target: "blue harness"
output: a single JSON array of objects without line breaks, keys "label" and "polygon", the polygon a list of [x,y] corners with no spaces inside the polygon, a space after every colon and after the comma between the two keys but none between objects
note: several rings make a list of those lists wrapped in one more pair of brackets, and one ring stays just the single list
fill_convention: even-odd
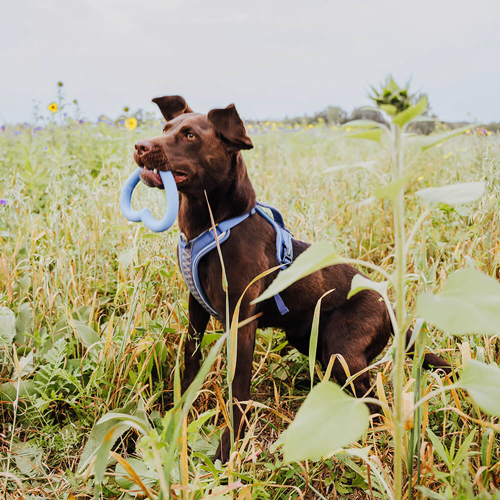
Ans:
[{"label": "blue harness", "polygon": [[[182,275],[191,293],[205,310],[216,318],[220,319],[207,297],[199,280],[198,267],[202,258],[216,248],[216,242],[212,227],[188,242],[181,233],[179,240],[178,251],[178,259]],[[273,226],[276,232],[276,255],[278,263],[285,269],[290,265],[293,259],[292,236],[285,226],[283,218],[279,211],[269,205],[258,202],[256,207],[246,214],[219,223],[216,227],[218,241],[220,245],[229,238],[231,229],[252,215],[257,213]],[[279,311],[283,315],[290,312],[278,293],[274,298]],[[264,207],[271,211],[272,217],[260,208]]]}]

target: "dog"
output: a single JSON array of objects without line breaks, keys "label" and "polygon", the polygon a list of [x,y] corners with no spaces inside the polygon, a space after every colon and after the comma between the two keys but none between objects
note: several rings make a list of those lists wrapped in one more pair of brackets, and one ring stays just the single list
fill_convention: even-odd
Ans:
[{"label": "dog", "polygon": [[[147,186],[162,189],[163,185],[158,171],[172,171],[179,193],[178,224],[185,241],[189,242],[204,234],[213,233],[208,203],[216,225],[243,216],[243,220],[231,228],[229,237],[220,245],[228,284],[229,314],[231,319],[238,300],[252,280],[262,273],[281,264],[276,246],[278,228],[263,216],[254,213],[257,201],[241,152],[254,147],[234,105],[221,109],[212,109],[207,115],[194,113],[181,96],[166,96],[154,99],[166,121],[162,136],[135,143],[134,159],[142,169],[140,177]],[[237,356],[232,393],[237,402],[249,401],[256,328],[274,327],[284,330],[289,343],[302,353],[308,355],[312,321],[317,302],[327,290],[334,290],[322,299],[317,352],[317,358],[325,367],[334,353],[343,355],[351,374],[362,371],[385,347],[393,330],[386,306],[375,291],[365,290],[347,300],[353,277],[361,272],[348,264],[337,264],[320,270],[298,281],[280,293],[281,305],[285,304],[285,313],[277,300],[270,299],[256,304],[251,303],[273,282],[278,270],[250,285],[241,303],[239,318],[252,320],[238,329]],[[198,278],[205,297],[212,307],[209,311],[194,289],[189,294],[189,323],[185,351],[185,366],[182,384],[183,392],[188,388],[200,368],[201,354],[199,346],[212,313],[225,322],[226,296],[222,286],[222,269],[219,256],[216,250],[208,253],[199,261]],[[230,458],[230,432],[226,427],[215,457],[225,462]],[[361,397],[370,393],[369,376],[367,372],[356,377],[353,383],[356,396]],[[423,366],[448,369],[449,365],[435,354],[427,353]],[[239,405],[235,402],[233,409],[235,435],[245,426]],[[308,243],[290,238],[294,260],[309,247]],[[332,374],[341,385],[346,382],[346,373],[338,360],[333,365]]]}]

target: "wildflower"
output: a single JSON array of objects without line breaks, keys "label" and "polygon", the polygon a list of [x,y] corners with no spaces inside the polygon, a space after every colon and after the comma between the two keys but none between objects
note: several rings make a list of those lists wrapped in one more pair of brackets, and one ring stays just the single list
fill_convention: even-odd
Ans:
[{"label": "wildflower", "polygon": [[8,202],[4,199],[0,199],[0,205],[6,205],[7,203]]},{"label": "wildflower", "polygon": [[135,129],[137,126],[137,121],[135,117],[132,117],[125,120],[125,128],[126,128],[131,131]]},{"label": "wildflower", "polygon": [[421,177],[418,177],[417,181],[420,181],[424,179],[424,176],[419,176]]},{"label": "wildflower", "polygon": [[6,128],[7,127],[3,126],[1,127],[0,127],[3,133],[6,129]]},{"label": "wildflower", "polygon": [[53,102],[53,103],[49,105],[48,109],[50,112],[51,110],[53,114],[54,113],[56,112],[58,107],[57,104],[58,103]]},{"label": "wildflower", "polygon": [[64,82],[60,81],[56,84],[60,87],[63,87],[63,83]]},{"label": "wildflower", "polygon": [[126,105],[123,109],[126,114],[129,110],[129,107],[127,106]]}]

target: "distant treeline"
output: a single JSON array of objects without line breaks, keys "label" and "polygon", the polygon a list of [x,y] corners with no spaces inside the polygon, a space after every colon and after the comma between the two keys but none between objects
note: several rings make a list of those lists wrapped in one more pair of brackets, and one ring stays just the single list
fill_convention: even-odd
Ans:
[{"label": "distant treeline", "polygon": [[[310,125],[318,125],[323,123],[329,125],[342,125],[350,121],[363,119],[376,121],[380,123],[386,123],[384,116],[381,112],[373,108],[365,107],[355,108],[350,114],[339,106],[330,106],[315,114],[292,117],[287,117],[281,120],[245,120],[246,123],[253,125],[269,121],[274,122],[278,121],[285,125],[292,126],[299,125],[303,127]],[[445,122],[440,120],[435,114],[431,114],[431,107],[425,115],[431,120],[413,123],[408,131],[419,134],[429,134],[435,132],[440,132],[464,126],[471,122],[466,121],[456,122]],[[131,117],[135,117],[139,125],[158,120],[158,115],[142,109],[129,113],[127,107],[127,113],[120,116],[114,120],[110,119],[103,115],[99,117],[99,121],[119,124],[123,124],[125,120]],[[495,122],[488,124],[481,124],[484,129],[493,133],[500,131],[500,123]],[[420,94],[416,100],[420,99],[424,94]]]},{"label": "distant treeline", "polygon": [[[376,121],[380,123],[386,123],[384,116],[381,112],[371,108],[363,107],[355,108],[350,114],[339,106],[329,106],[321,111],[311,115],[306,115],[294,117],[288,117],[280,121],[286,125],[294,125],[298,124],[302,126],[315,125],[322,123],[330,125],[341,125],[350,121],[363,119]],[[411,125],[409,131],[418,134],[429,134],[438,131],[443,131],[447,129],[452,129],[464,126],[471,122],[464,121],[458,122],[442,122],[436,115],[430,114],[430,108],[426,115],[432,120],[418,122]],[[488,124],[481,124],[485,129],[494,133],[500,131],[500,123],[495,122]],[[257,123],[257,120],[248,120],[247,123]]]}]

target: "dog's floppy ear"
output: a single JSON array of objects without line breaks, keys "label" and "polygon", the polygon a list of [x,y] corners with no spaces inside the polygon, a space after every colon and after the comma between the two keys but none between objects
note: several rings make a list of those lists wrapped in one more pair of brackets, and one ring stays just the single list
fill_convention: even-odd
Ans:
[{"label": "dog's floppy ear", "polygon": [[207,117],[221,137],[227,146],[229,152],[235,152],[244,149],[252,149],[253,145],[250,139],[247,135],[245,127],[233,103],[225,108],[221,109],[215,109],[208,112]]},{"label": "dog's floppy ear", "polygon": [[187,113],[192,113],[193,111],[189,107],[184,99],[180,96],[176,95],[177,96],[168,96],[160,97],[152,99],[152,103],[153,102],[158,105],[159,108],[166,121],[172,120],[174,118],[182,114]]}]

